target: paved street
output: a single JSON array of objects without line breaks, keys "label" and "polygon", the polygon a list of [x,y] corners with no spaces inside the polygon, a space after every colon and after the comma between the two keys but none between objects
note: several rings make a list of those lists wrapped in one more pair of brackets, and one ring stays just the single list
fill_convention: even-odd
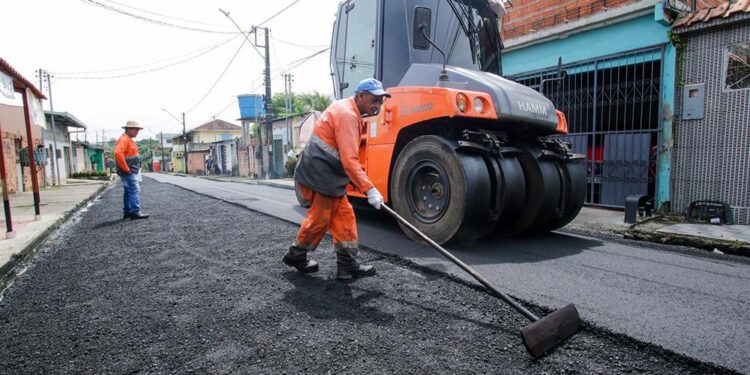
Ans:
[{"label": "paved street", "polygon": [[[117,184],[60,230],[4,294],[0,301],[1,373],[399,373],[655,373],[672,374],[729,372],[619,335],[587,329],[542,359],[532,360],[518,338],[518,329],[527,323],[524,318],[478,289],[398,258],[363,250],[364,260],[377,266],[378,276],[347,283],[333,279],[334,263],[330,241],[326,240],[314,257],[322,262],[320,273],[306,277],[282,265],[279,259],[296,230],[296,225],[147,178],[144,183],[144,205],[153,216],[147,221],[120,221],[121,189]],[[272,190],[262,189],[251,202],[268,205]],[[392,226],[383,228],[390,238],[395,236]],[[214,183],[218,190],[226,192],[226,185]]]},{"label": "paved street", "polygon": [[[575,303],[586,322],[702,360],[723,365],[750,374],[750,364],[746,354],[750,344],[750,265],[746,259],[707,256],[706,252],[630,242],[611,242],[583,236],[556,233],[548,236],[524,239],[504,239],[481,243],[471,249],[453,249],[456,255],[474,267],[502,290],[520,298],[551,309],[556,309],[570,302]],[[158,174],[154,178],[293,222],[300,222],[305,212],[297,205],[292,191],[265,186],[217,182],[201,179]],[[381,213],[361,212],[359,216],[360,243],[379,251],[403,257],[419,265],[450,273],[466,280],[475,282],[458,268],[427,247],[408,240],[393,221]]]}]

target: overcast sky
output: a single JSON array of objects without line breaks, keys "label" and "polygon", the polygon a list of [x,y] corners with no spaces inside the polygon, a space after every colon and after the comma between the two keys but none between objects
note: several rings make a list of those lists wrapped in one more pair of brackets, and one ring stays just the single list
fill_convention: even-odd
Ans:
[{"label": "overcast sky", "polygon": [[[332,94],[328,50],[308,60],[300,60],[329,47],[338,0],[218,0],[214,1],[176,0],[3,0],[0,4],[0,56],[35,85],[40,83],[35,71],[41,67],[52,73],[52,95],[54,110],[70,112],[87,126],[89,141],[95,140],[94,131],[113,139],[122,132],[121,127],[128,120],[135,120],[148,129],[141,132],[139,139],[149,138],[160,132],[181,133],[182,124],[160,109],[164,108],[179,118],[184,110],[188,129],[216,118],[238,124],[239,112],[236,95],[251,93],[264,94],[262,75],[264,63],[260,54],[240,36],[232,21],[218,10],[225,10],[245,30],[259,24],[270,29],[272,88],[273,94],[285,91],[283,73],[294,74],[293,91],[299,93],[316,90],[326,95]],[[43,106],[49,110],[49,99]]]}]

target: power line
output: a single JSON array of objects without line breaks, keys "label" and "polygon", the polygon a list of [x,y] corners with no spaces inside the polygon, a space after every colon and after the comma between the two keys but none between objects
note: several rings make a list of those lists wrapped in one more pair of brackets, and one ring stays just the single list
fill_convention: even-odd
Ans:
[{"label": "power line", "polygon": [[247,33],[244,32],[241,28],[234,20],[230,15],[228,11],[225,11],[221,9],[218,10],[227,17],[239,31],[247,41],[253,48],[258,54],[261,58],[265,58],[255,45],[255,44],[250,41],[248,35],[252,33],[256,33],[256,30],[254,26],[251,31]]},{"label": "power line", "polygon": [[126,8],[136,10],[148,14],[150,14],[162,17],[190,23],[203,25],[208,26],[214,26],[221,27],[221,25],[215,24],[206,23],[198,21],[180,18],[151,11],[146,10],[139,8],[126,4],[111,0],[102,0],[104,1],[118,5]]},{"label": "power line", "polygon": [[93,5],[101,7],[105,9],[125,15],[147,22],[163,26],[171,27],[190,31],[203,32],[207,33],[228,34],[234,34],[235,32],[222,31],[198,28],[174,24],[146,17],[128,12],[106,4],[104,4],[94,0],[79,0],[88,5]]},{"label": "power line", "polygon": [[276,13],[264,21],[257,25],[256,26],[258,27],[263,25],[271,20],[291,7],[300,1],[301,0],[295,0],[287,6]]},{"label": "power line", "polygon": [[324,49],[323,49],[312,54],[294,61],[288,64],[287,65],[287,70],[295,68],[301,65],[315,57],[329,50],[331,48],[329,47]]},{"label": "power line", "polygon": [[242,41],[242,42],[237,50],[228,63],[225,68],[214,83],[198,102],[184,113],[189,113],[204,101],[206,97],[210,94],[223,77],[238,55],[242,49],[246,41],[246,39]]},{"label": "power line", "polygon": [[[153,65],[187,56],[192,56],[169,65],[164,66],[160,68],[137,72],[132,72],[125,75],[108,76],[100,77],[62,77],[57,79],[96,79],[117,78],[131,75],[140,74],[162,69],[176,65],[180,63],[192,60],[218,48],[226,44],[240,36],[238,34],[217,44],[199,49],[179,56],[149,63],[117,68],[106,69],[94,71],[82,72],[64,72],[60,73],[56,72],[54,74],[59,76],[72,75],[94,74],[128,70],[141,67]],[[196,53],[199,53],[193,57],[192,55]]]},{"label": "power line", "polygon": [[327,46],[327,44],[315,45],[306,45],[294,43],[282,40],[279,39],[272,36],[271,35],[271,39],[272,39],[276,42],[277,42],[300,48],[311,50],[316,50],[323,47]]}]

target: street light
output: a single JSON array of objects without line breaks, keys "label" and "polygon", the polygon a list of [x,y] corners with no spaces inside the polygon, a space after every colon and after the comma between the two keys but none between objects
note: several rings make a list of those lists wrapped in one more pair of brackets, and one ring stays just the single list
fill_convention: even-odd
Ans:
[{"label": "street light", "polygon": [[[184,170],[185,174],[188,174],[188,168],[187,153],[188,153],[187,146],[187,142],[185,124],[185,114],[186,113],[182,112],[182,121],[181,121],[183,128],[183,137],[184,153],[183,157],[184,161]],[[160,109],[165,112],[179,122],[180,122],[180,119],[179,119],[170,112],[167,110],[163,108]]]}]

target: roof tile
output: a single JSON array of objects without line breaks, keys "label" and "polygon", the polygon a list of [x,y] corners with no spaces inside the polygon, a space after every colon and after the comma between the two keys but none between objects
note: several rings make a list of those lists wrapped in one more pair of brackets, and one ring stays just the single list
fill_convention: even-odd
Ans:
[{"label": "roof tile", "polygon": [[697,12],[681,14],[673,24],[673,28],[690,26],[698,22],[706,22],[720,17],[727,18],[736,13],[750,13],[750,0],[739,0],[735,1],[725,0],[720,4],[713,8],[705,8]]}]

